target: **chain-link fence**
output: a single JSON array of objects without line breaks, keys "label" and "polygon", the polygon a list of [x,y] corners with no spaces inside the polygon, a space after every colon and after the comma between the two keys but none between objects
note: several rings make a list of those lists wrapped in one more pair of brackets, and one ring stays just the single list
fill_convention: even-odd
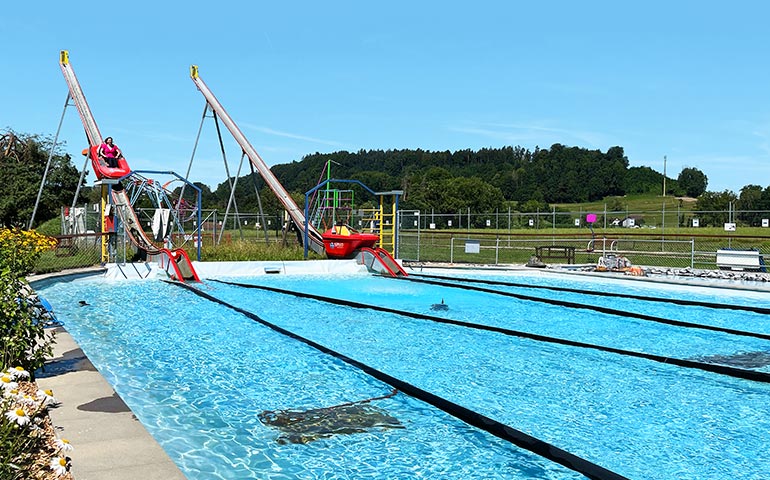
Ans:
[{"label": "chain-link fence", "polygon": [[[636,265],[680,268],[717,269],[717,251],[724,249],[754,251],[759,252],[759,262],[763,262],[765,255],[770,255],[770,212],[762,211],[741,212],[643,211],[602,211],[591,224],[586,222],[587,212],[546,212],[524,213],[511,211],[474,214],[467,211],[454,214],[440,214],[401,210],[398,217],[399,237],[397,256],[401,259],[424,262],[495,264],[525,264],[537,257],[545,263],[597,264],[603,256],[623,257]],[[759,235],[737,235],[736,231],[750,226],[737,219],[744,218],[751,213],[752,223]],[[720,227],[725,233],[717,235],[693,233],[709,225]]]},{"label": "chain-link fence", "polygon": [[[703,211],[686,210],[681,208],[653,210],[609,210],[605,208],[601,210],[557,211],[554,207],[551,211],[519,212],[511,210],[480,213],[466,210],[453,213],[424,212],[413,210],[400,210],[401,227],[425,230],[467,230],[490,229],[510,232],[524,230],[539,232],[543,230],[567,228],[584,229],[591,227],[599,229],[623,228],[660,230],[669,231],[683,229],[713,227],[723,228],[730,225],[737,227],[766,227],[770,236],[770,211],[757,210]],[[590,215],[596,216],[590,226],[585,219]]]},{"label": "chain-link fence", "polygon": [[[638,212],[602,211],[592,224],[585,223],[587,212],[545,212],[525,213],[508,211],[479,214],[464,212],[440,214],[401,210],[397,218],[398,236],[396,257],[409,261],[490,264],[525,264],[537,256],[545,263],[595,264],[605,255],[623,256],[635,265],[681,268],[717,269],[717,250],[724,249],[758,251],[761,259],[770,254],[770,227],[764,236],[764,227],[770,226],[770,212],[685,212],[680,211]],[[62,230],[82,233],[59,236],[59,248],[44,254],[38,265],[37,272],[55,271],[99,264],[102,257],[102,237],[100,229],[98,210],[92,205],[73,209],[62,209]],[[200,243],[203,251],[211,246],[238,240],[271,243],[285,238],[285,218],[281,212],[263,216],[255,213],[224,214],[215,210],[202,211]],[[123,235],[109,235],[106,247],[110,259],[123,262],[132,260],[137,252]],[[197,245],[195,233],[197,220],[187,219],[182,223],[184,232],[169,236],[174,247],[189,247],[191,255]],[[711,223],[724,221],[726,231],[719,235],[692,234],[705,225],[699,221],[705,218]],[[728,230],[731,225],[739,231],[746,225],[734,219],[752,214],[758,235],[749,236]],[[351,220],[353,226],[367,232],[376,227],[368,222],[364,212],[354,211]],[[150,231],[153,210],[136,209],[140,220]]]},{"label": "chain-link fence", "polygon": [[65,235],[57,236],[58,244],[53,250],[43,252],[35,267],[35,273],[45,273],[78,268],[88,267],[99,264],[101,260],[102,244],[102,234],[89,233],[76,235]]},{"label": "chain-link fence", "polygon": [[492,264],[525,264],[536,258],[546,264],[597,264],[601,256],[625,257],[634,265],[680,268],[717,269],[717,253],[720,249],[758,251],[760,260],[765,255],[770,255],[770,237],[758,236],[749,237],[694,235],[655,235],[629,232],[610,235],[593,235],[589,233],[580,235],[560,234],[495,233],[478,231],[467,232],[400,230],[397,257],[409,261],[429,262]]}]

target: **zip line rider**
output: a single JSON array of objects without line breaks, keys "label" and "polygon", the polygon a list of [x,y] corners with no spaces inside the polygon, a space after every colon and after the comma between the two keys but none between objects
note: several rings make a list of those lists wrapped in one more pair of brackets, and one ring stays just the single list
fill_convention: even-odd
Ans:
[{"label": "zip line rider", "polygon": [[114,145],[112,137],[107,137],[104,141],[104,143],[100,145],[97,151],[98,157],[106,163],[111,168],[118,168],[118,159],[123,157],[122,153],[118,147]]}]

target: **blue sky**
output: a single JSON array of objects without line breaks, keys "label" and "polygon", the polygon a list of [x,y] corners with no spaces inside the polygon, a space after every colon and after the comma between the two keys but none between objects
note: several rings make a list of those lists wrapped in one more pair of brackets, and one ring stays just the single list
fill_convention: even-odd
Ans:
[{"label": "blue sky", "polygon": [[[632,2],[519,1],[435,2],[400,1],[202,2],[53,2],[45,0],[31,8],[22,2],[6,2],[2,10],[3,69],[0,75],[0,128],[54,136],[68,91],[58,64],[59,50],[66,49],[103,136],[113,136],[133,169],[187,171],[205,103],[189,77],[189,65],[199,65],[200,75],[268,165],[297,161],[307,154],[342,150],[419,148],[444,151],[513,145],[547,148],[556,143],[605,151],[613,145],[623,146],[632,166],[648,166],[662,173],[665,155],[667,176],[675,178],[684,167],[697,167],[708,176],[710,191],[734,190],[749,184],[770,185],[770,28],[770,5],[765,2],[660,1]],[[189,177],[214,187],[226,177],[213,121],[206,119]],[[66,110],[60,138],[80,168],[86,140],[75,107]],[[234,174],[241,151],[226,134],[226,151]]]}]

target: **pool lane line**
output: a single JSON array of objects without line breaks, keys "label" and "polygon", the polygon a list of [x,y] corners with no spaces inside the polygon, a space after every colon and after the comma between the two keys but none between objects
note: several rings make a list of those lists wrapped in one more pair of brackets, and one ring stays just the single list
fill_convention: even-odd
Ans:
[{"label": "pool lane line", "polygon": [[531,296],[470,285],[432,280],[409,277],[393,277],[399,281],[408,281],[452,288],[482,292],[552,305],[570,308],[590,310],[602,313],[648,321],[687,328],[699,329],[761,339],[770,341],[770,334],[733,329],[722,327],[670,319],[605,307]]},{"label": "pool lane line", "polygon": [[660,363],[701,370],[742,379],[766,383],[770,383],[770,374],[758,371],[738,368],[722,365],[662,356],[658,355],[575,341],[493,326],[468,322],[373,305],[326,297],[305,293],[265,286],[209,279],[210,281],[243,288],[257,289],[314,300],[337,305],[371,310],[468,328],[493,332],[515,337],[524,338],[532,340],[594,350],[650,360]]},{"label": "pool lane line", "polygon": [[670,303],[683,306],[697,306],[706,308],[736,310],[744,311],[761,314],[770,314],[770,308],[759,307],[743,305],[725,304],[692,300],[661,298],[632,294],[627,294],[611,292],[603,292],[573,288],[542,285],[535,285],[484,279],[421,274],[411,273],[410,277],[434,279],[442,279],[465,282],[477,283],[535,289],[541,289],[598,296],[623,298],[639,300],[662,303]]},{"label": "pool lane line", "polygon": [[343,354],[265,320],[255,314],[224,301],[191,285],[180,282],[166,282],[188,290],[203,298],[226,307],[241,314],[254,321],[292,339],[297,340],[361,370],[365,373],[389,385],[410,396],[427,403],[453,416],[466,423],[547,459],[555,462],[594,480],[631,480],[623,476],[592,462],[512,427],[399,379]]}]

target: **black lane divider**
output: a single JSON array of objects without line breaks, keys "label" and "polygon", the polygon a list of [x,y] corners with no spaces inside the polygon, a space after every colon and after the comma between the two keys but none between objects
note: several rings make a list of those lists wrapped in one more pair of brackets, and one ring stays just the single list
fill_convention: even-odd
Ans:
[{"label": "black lane divider", "polygon": [[603,313],[648,321],[682,327],[712,331],[766,340],[770,340],[770,334],[759,333],[728,328],[682,321],[653,316],[634,312],[630,312],[604,307],[544,298],[485,288],[471,285],[416,278],[410,275],[409,277],[397,277],[398,281],[409,281],[453,288],[476,291],[514,298],[570,308],[590,310]]},{"label": "black lane divider", "polygon": [[506,335],[544,342],[589,349],[644,359],[677,366],[696,369],[743,379],[766,383],[770,383],[770,374],[761,372],[716,364],[706,363],[627,350],[542,335],[492,326],[467,322],[389,308],[310,294],[280,289],[272,287],[210,279],[210,281],[243,288],[257,289],[304,298],[315,300],[322,302],[362,309],[368,309],[408,317],[480,330],[489,331]]},{"label": "black lane divider", "polygon": [[744,311],[761,314],[770,314],[770,308],[741,305],[726,304],[680,299],[660,298],[631,294],[626,294],[611,292],[602,292],[564,287],[525,284],[492,280],[460,277],[456,277],[411,273],[410,277],[451,280],[464,282],[477,283],[535,289],[541,289],[598,296],[623,298],[662,303],[668,303],[685,306],[696,306],[717,309],[723,309]]},{"label": "black lane divider", "polygon": [[184,288],[203,298],[231,309],[281,334],[304,343],[324,353],[332,356],[399,390],[408,395],[425,402],[457,418],[464,422],[554,462],[558,463],[591,479],[598,480],[630,480],[625,477],[547,442],[441,397],[387,374],[338,352],[269,322],[250,312],[219,299],[192,286],[181,282],[167,282],[179,287]]}]

